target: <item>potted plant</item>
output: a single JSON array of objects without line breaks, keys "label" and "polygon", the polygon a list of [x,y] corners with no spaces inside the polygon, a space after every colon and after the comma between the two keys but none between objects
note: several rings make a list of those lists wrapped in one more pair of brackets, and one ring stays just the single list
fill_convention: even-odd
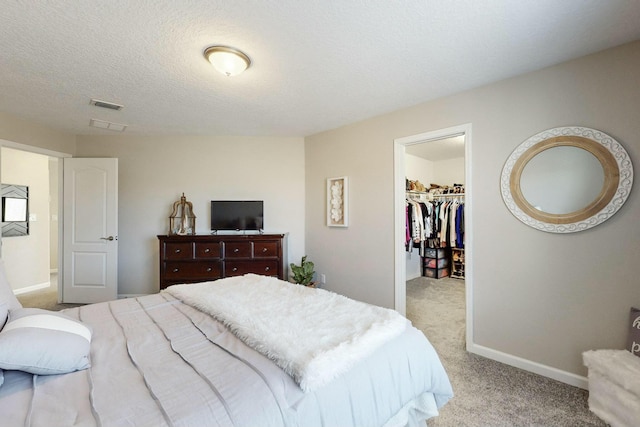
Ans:
[{"label": "potted plant", "polygon": [[296,265],[292,262],[290,265],[292,273],[292,278],[295,283],[311,287],[315,287],[315,282],[312,281],[315,273],[314,268],[314,263],[306,260],[307,256],[306,255],[302,257],[300,265]]}]

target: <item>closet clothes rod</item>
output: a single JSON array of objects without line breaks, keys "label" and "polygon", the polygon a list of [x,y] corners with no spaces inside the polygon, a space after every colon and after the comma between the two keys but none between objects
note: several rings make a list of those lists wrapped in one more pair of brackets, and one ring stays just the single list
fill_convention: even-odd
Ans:
[{"label": "closet clothes rod", "polygon": [[465,193],[449,193],[445,194],[431,194],[432,197],[464,197],[465,195]]}]

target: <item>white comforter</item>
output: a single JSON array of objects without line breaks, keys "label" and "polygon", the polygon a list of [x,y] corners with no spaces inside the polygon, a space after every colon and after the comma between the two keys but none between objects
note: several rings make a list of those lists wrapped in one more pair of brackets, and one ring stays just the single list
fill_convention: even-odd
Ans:
[{"label": "white comforter", "polygon": [[408,325],[408,320],[392,310],[356,301],[328,291],[300,286],[271,277],[248,274],[205,283],[171,286],[166,291],[175,297],[211,315],[223,323],[246,344],[269,358],[293,377],[304,391],[312,391],[329,383],[386,342],[402,333]]},{"label": "white comforter", "polygon": [[65,312],[91,325],[93,329],[90,369],[69,374],[53,376],[35,376],[18,371],[5,371],[5,382],[0,388],[0,425],[5,426],[222,426],[377,426],[424,425],[423,419],[437,415],[439,409],[452,395],[450,383],[433,348],[420,331],[411,326],[364,358],[345,373],[317,390],[305,393],[291,377],[269,359],[247,346],[211,316],[174,298],[166,293],[74,308]]}]

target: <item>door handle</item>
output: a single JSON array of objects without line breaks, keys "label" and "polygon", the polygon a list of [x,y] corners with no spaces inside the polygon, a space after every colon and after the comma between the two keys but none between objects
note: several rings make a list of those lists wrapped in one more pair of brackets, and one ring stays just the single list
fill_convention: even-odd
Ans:
[{"label": "door handle", "polygon": [[104,240],[111,241],[115,240],[113,236],[108,236],[110,237],[101,237],[100,239]]}]

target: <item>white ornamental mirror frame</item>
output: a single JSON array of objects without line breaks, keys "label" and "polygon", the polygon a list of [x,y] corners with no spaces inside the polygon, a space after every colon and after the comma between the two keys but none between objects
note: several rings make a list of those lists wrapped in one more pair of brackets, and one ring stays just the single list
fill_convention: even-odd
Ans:
[{"label": "white ornamental mirror frame", "polygon": [[[571,126],[549,129],[532,136],[517,147],[508,158],[502,170],[500,186],[503,199],[507,207],[514,216],[526,225],[542,231],[554,233],[569,233],[581,231],[597,226],[613,216],[622,206],[629,196],[633,182],[633,168],[629,155],[619,142],[606,133],[586,127]],[[602,188],[592,200],[584,206],[570,212],[554,213],[548,212],[533,204],[523,194],[521,182],[523,172],[531,160],[540,154],[559,147],[572,147],[585,150],[596,158],[602,167],[601,174]],[[566,174],[568,170],[561,171]]]}]

